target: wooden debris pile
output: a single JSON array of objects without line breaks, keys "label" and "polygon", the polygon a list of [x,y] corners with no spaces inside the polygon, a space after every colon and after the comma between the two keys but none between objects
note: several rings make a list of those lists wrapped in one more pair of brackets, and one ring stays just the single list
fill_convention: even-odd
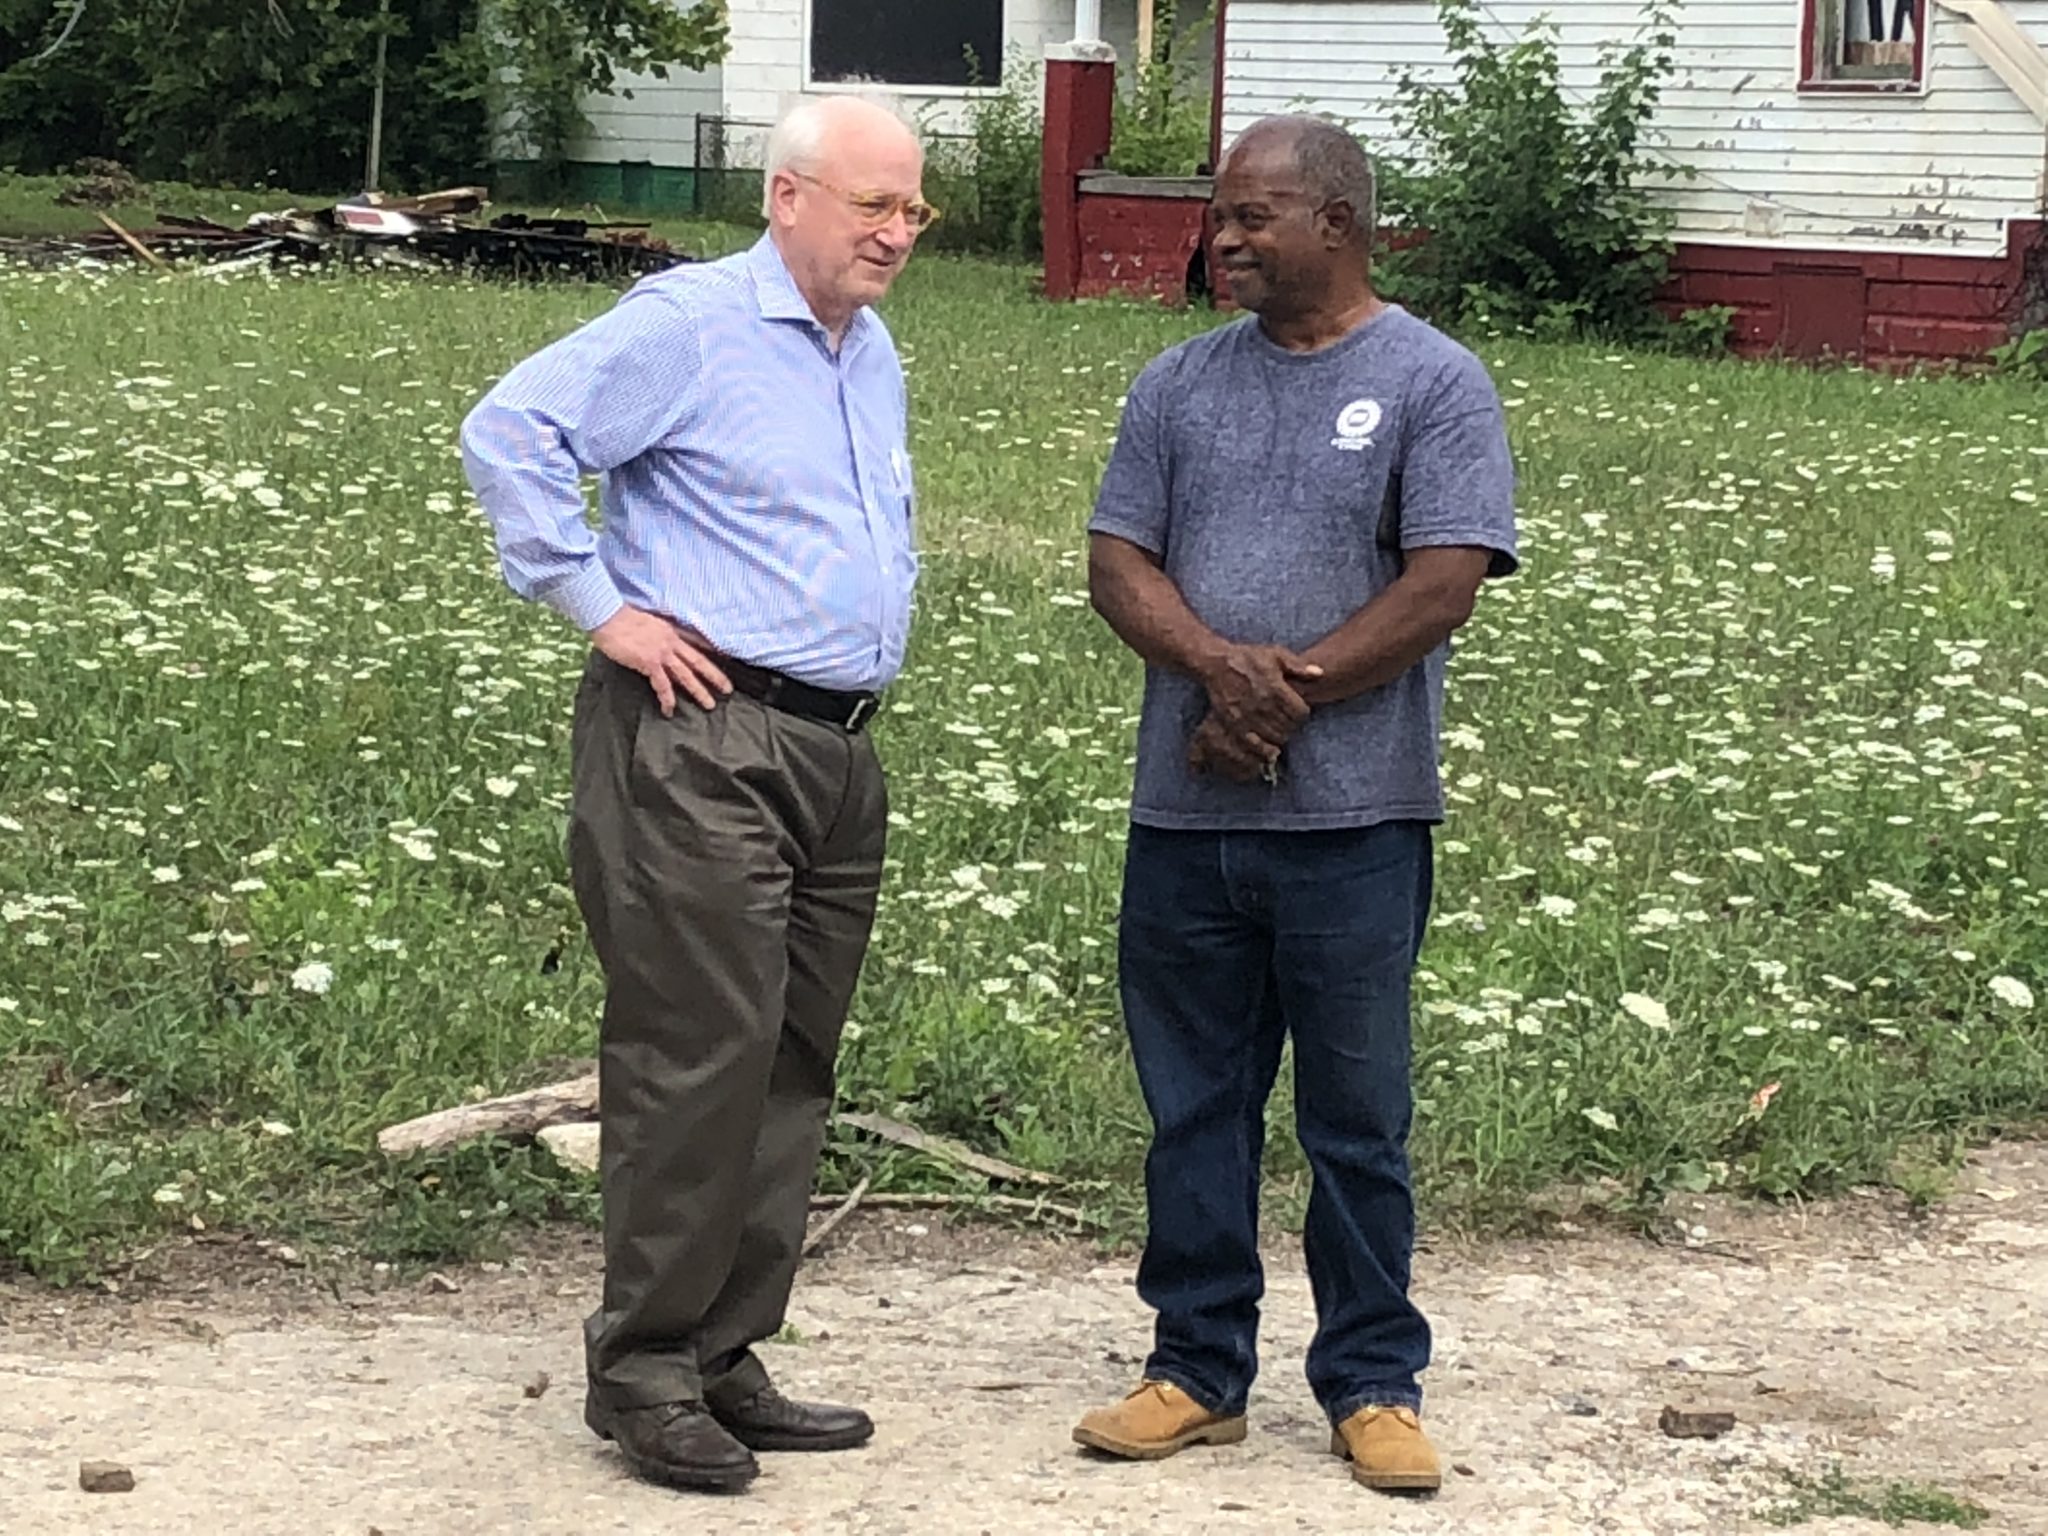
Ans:
[{"label": "wooden debris pile", "polygon": [[205,266],[341,262],[411,269],[484,273],[524,279],[573,278],[602,281],[643,276],[691,259],[652,233],[648,224],[536,216],[513,212],[479,222],[489,200],[485,187],[459,187],[410,198],[367,194],[323,208],[256,213],[240,229],[201,218],[160,215],[157,224],[127,229],[102,210],[97,216],[104,229],[74,240],[37,242],[20,253],[38,265],[77,259]]}]

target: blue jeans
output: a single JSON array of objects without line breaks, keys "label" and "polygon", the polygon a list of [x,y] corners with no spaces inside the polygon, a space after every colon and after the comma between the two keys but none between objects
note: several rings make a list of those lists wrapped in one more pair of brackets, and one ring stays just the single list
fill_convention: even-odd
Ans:
[{"label": "blue jeans", "polygon": [[1139,1296],[1158,1313],[1148,1376],[1173,1382],[1214,1413],[1243,1413],[1254,1376],[1263,1273],[1256,1243],[1265,1110],[1287,1035],[1294,1039],[1296,1129],[1313,1174],[1304,1249],[1319,1326],[1305,1362],[1310,1387],[1334,1424],[1369,1404],[1420,1407],[1418,1377],[1430,1360],[1431,1329],[1408,1296],[1415,1221],[1406,1144],[1411,1122],[1409,985],[1425,931],[1433,881],[1431,826],[1410,820],[1356,830],[1288,833],[1167,831],[1134,825],[1128,846],[1119,939],[1122,998],[1135,1064],[1155,1131],[1146,1166],[1148,1237],[1138,1276]]}]

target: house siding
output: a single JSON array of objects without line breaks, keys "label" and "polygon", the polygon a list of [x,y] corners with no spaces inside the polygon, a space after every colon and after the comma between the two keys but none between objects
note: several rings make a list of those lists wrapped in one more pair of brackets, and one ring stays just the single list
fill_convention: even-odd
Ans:
[{"label": "house siding", "polygon": [[[1997,75],[1970,50],[1962,18],[1931,8],[1925,92],[1874,97],[1799,93],[1801,0],[1720,0],[1688,9],[1678,23],[1677,67],[1653,121],[1650,143],[1669,164],[1692,167],[1697,178],[1661,174],[1651,181],[1676,217],[1676,239],[1810,249],[1932,249],[1987,255],[2006,251],[2009,222],[2039,215],[2048,171],[2048,133]],[[1369,141],[1401,148],[1391,108],[1402,73],[1449,79],[1443,35],[1429,0],[1234,0],[1226,13],[1223,122],[1226,137],[1267,113],[1307,109],[1339,116]],[[1484,19],[1494,38],[1510,41],[1541,15],[1565,16],[1558,54],[1566,92],[1585,100],[1597,89],[1601,40],[1633,36],[1642,12],[1632,0],[1575,0],[1567,9],[1539,0],[1490,0]],[[2005,0],[2005,10],[2030,36],[2048,45],[2048,0]]]}]

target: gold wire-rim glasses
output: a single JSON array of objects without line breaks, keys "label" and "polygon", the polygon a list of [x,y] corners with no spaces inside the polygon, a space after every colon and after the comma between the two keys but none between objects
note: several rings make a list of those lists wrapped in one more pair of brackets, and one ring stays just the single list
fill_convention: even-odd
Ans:
[{"label": "gold wire-rim glasses", "polygon": [[793,175],[834,193],[847,203],[869,227],[879,229],[900,211],[913,234],[921,234],[941,217],[941,211],[921,197],[909,198],[887,193],[851,191],[821,177],[799,171],[791,171]]}]

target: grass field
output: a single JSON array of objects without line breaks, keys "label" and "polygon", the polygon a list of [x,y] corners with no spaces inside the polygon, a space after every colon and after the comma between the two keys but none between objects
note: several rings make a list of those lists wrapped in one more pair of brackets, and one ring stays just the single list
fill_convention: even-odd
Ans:
[{"label": "grass field", "polygon": [[[599,978],[563,882],[567,715],[579,637],[504,591],[453,445],[462,412],[507,364],[610,301],[595,288],[507,289],[450,281],[0,273],[0,1194],[0,1256],[60,1279],[191,1224],[335,1241],[401,1260],[472,1250],[517,1221],[592,1210],[591,1191],[534,1150],[474,1149],[420,1167],[385,1168],[371,1146],[379,1125],[464,1097],[533,1083],[594,1050]],[[1894,381],[1479,339],[1509,405],[1521,471],[1526,573],[1489,591],[1453,665],[1439,903],[1417,1016],[1418,1166],[1434,1217],[1501,1218],[1556,1182],[1605,1179],[1623,1199],[1677,1186],[1792,1193],[1878,1178],[1929,1191],[1960,1143],[2048,1110],[2045,785],[2048,781],[2048,413],[2040,391],[1996,382]],[[894,779],[896,821],[885,907],[846,1050],[842,1097],[1066,1176],[1089,1211],[1128,1231],[1145,1131],[1117,1026],[1112,936],[1138,675],[1085,604],[1082,525],[1127,381],[1151,354],[1214,319],[1126,305],[1043,307],[1021,269],[921,258],[887,309],[911,369],[926,565],[910,667],[877,734]],[[950,1175],[846,1137],[828,1155],[827,1179],[946,1185]],[[1276,1209],[1298,1210],[1305,1177],[1287,1137],[1272,1152]]]}]

